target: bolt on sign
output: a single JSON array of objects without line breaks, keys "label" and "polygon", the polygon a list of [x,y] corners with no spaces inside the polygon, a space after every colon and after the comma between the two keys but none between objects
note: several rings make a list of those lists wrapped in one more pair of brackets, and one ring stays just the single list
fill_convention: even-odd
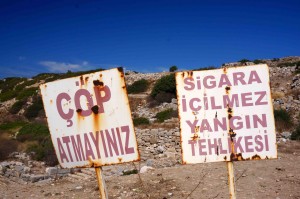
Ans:
[{"label": "bolt on sign", "polygon": [[139,160],[139,155],[129,104],[122,68],[108,70],[97,72],[67,79],[60,80],[40,85],[45,110],[52,139],[53,144],[59,161],[62,167],[66,168],[79,167],[95,167]]},{"label": "bolt on sign", "polygon": [[274,120],[270,89],[269,70],[267,65],[257,65],[253,66],[238,67],[201,71],[177,72],[176,77],[178,106],[180,118],[182,157],[183,164],[226,161],[232,161],[266,159],[277,158],[277,152]]}]

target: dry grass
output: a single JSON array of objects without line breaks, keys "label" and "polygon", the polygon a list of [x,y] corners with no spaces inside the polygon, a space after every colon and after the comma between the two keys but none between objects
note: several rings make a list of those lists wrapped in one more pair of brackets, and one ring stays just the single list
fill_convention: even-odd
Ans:
[{"label": "dry grass", "polygon": [[298,99],[298,96],[300,96],[300,89],[294,89],[296,90],[292,90],[287,93],[287,95],[288,95],[291,96],[289,95],[293,96],[294,99]]},{"label": "dry grass", "polygon": [[173,128],[179,127],[179,123],[152,123],[148,125],[141,125],[137,127],[140,129],[155,129],[162,128],[168,130],[175,129]]},{"label": "dry grass", "polygon": [[282,92],[275,91],[271,93],[272,99],[276,99],[284,97],[286,95]]}]

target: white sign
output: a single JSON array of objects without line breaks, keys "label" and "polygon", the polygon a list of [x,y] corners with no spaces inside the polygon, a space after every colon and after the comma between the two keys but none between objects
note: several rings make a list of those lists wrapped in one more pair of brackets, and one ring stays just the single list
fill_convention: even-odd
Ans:
[{"label": "white sign", "polygon": [[40,86],[42,94],[44,106],[53,143],[59,161],[62,167],[68,168],[79,167],[95,167],[139,160],[139,156],[135,133],[132,121],[123,72],[118,68],[94,73],[44,84]]},{"label": "white sign", "polygon": [[177,72],[176,77],[178,106],[180,118],[182,157],[183,164],[225,161],[230,161],[277,158],[277,153],[275,129],[272,103],[271,98],[268,65],[255,65],[257,66],[236,67],[202,71]]}]

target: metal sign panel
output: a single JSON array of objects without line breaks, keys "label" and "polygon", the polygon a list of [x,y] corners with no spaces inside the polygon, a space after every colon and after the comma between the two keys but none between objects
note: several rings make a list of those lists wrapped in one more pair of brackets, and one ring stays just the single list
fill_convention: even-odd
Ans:
[{"label": "metal sign panel", "polygon": [[257,65],[255,66],[237,67],[203,71],[176,72],[176,77],[178,105],[180,120],[181,136],[182,158],[183,164],[225,161],[232,161],[277,158],[277,151],[273,109],[271,98],[268,65]]},{"label": "metal sign panel", "polygon": [[52,139],[53,144],[59,161],[62,167],[68,168],[79,167],[95,167],[139,160],[139,154],[128,100],[123,71],[119,68],[89,74],[47,83],[40,86],[45,110]]}]

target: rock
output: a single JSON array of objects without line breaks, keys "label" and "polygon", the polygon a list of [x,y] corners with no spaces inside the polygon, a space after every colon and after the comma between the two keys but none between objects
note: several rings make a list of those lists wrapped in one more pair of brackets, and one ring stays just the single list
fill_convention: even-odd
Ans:
[{"label": "rock", "polygon": [[5,166],[4,168],[1,164],[0,167],[0,175],[3,175],[5,172]]},{"label": "rock", "polygon": [[150,138],[150,144],[156,144],[157,142],[157,138],[153,136]]},{"label": "rock", "polygon": [[290,139],[292,133],[290,132],[282,132],[280,135],[284,138],[286,139]]},{"label": "rock", "polygon": [[175,159],[175,157],[176,153],[172,152],[165,152],[166,157],[168,158]]},{"label": "rock", "polygon": [[56,167],[47,167],[45,170],[45,172],[49,175],[56,175],[58,172],[58,168]]},{"label": "rock", "polygon": [[140,170],[140,173],[144,173],[148,171],[148,170],[152,170],[155,168],[147,166],[143,166]]},{"label": "rock", "polygon": [[163,153],[165,150],[166,149],[162,146],[158,146],[156,150],[160,153]]},{"label": "rock", "polygon": [[29,180],[33,183],[36,182],[41,181],[39,180],[44,180],[49,178],[49,176],[43,175],[31,175]]},{"label": "rock", "polygon": [[71,173],[71,169],[61,169],[57,167],[47,167],[46,169],[46,173],[50,176],[54,175],[63,176],[68,174]]},{"label": "rock", "polygon": [[27,182],[31,180],[30,179],[31,175],[29,174],[22,174],[20,177],[21,179]]},{"label": "rock", "polygon": [[23,171],[25,174],[30,173],[31,169],[29,167],[25,166],[24,167]]},{"label": "rock", "polygon": [[81,186],[76,186],[75,189],[78,190],[80,190],[84,188]]},{"label": "rock", "polygon": [[146,165],[150,167],[152,167],[154,163],[154,160],[153,159],[149,159],[146,161]]}]

